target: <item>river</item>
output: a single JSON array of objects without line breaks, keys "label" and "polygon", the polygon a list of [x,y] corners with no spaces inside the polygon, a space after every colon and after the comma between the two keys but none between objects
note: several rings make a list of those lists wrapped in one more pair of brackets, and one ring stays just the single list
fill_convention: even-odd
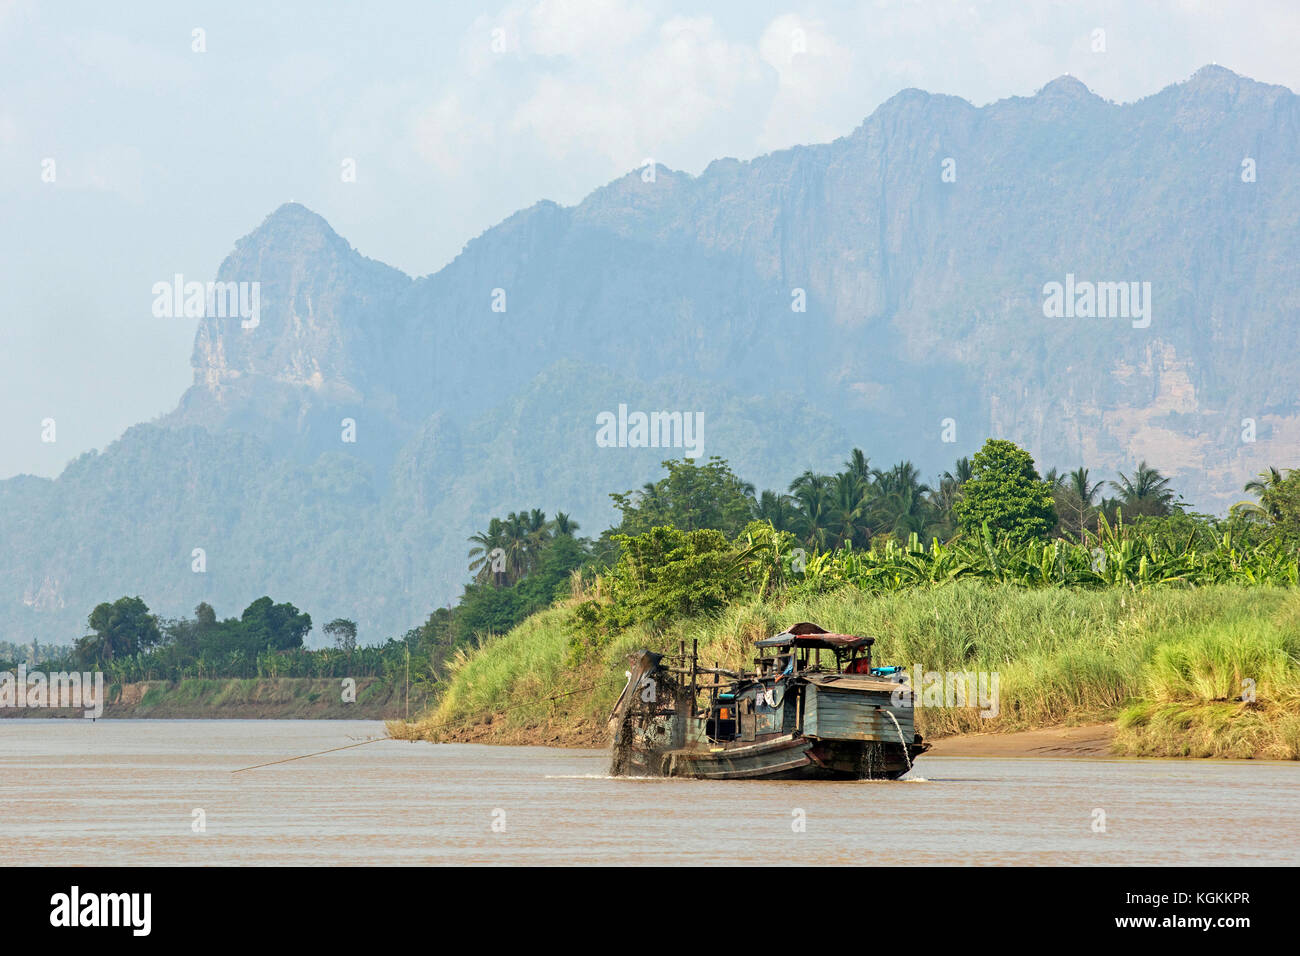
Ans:
[{"label": "river", "polygon": [[383,724],[369,721],[55,720],[0,720],[0,824],[11,848],[10,861],[71,864],[783,864],[1271,864],[1300,863],[1300,764],[1244,761],[920,757],[911,779],[895,782],[715,782],[606,777],[607,755],[600,751],[382,741],[238,773],[238,769],[383,736]]}]

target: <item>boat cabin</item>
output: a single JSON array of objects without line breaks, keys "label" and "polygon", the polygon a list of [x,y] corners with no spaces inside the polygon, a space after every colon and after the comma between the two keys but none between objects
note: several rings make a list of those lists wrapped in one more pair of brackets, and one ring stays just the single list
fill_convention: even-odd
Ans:
[{"label": "boat cabin", "polygon": [[826,632],[810,624],[798,624],[786,632],[755,642],[757,653],[754,673],[727,686],[718,681],[706,689],[710,693],[701,730],[708,743],[748,742],[801,730],[804,686],[809,677],[822,674],[870,674],[872,638]]}]

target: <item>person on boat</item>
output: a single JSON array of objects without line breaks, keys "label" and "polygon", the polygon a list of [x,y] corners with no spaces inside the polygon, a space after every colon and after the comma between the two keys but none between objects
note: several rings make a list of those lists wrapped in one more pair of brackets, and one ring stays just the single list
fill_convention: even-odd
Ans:
[{"label": "person on boat", "polygon": [[871,670],[870,659],[864,655],[853,659],[846,668],[846,673],[865,675],[869,674]]}]

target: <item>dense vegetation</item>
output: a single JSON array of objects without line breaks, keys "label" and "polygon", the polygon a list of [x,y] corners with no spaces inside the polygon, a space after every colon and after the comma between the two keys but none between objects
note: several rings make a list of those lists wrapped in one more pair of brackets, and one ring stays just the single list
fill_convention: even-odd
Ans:
[{"label": "dense vegetation", "polygon": [[968,579],[940,587],[872,593],[849,587],[827,593],[748,594],[712,614],[677,618],[661,629],[644,623],[622,629],[575,661],[571,628],[582,594],[532,617],[510,632],[458,657],[437,706],[420,722],[389,724],[392,734],[413,739],[475,739],[522,743],[549,741],[592,746],[606,745],[605,719],[622,687],[629,653],[643,646],[666,651],[698,640],[701,658],[733,669],[751,664],[753,641],[804,619],[834,630],[875,636],[877,661],[938,670],[998,672],[1000,713],[988,720],[969,708],[920,708],[917,726],[928,738],[963,732],[1011,731],[1067,723],[1119,720],[1119,752],[1156,755],[1300,758],[1300,590],[1264,586],[1033,588]]},{"label": "dense vegetation", "polygon": [[767,491],[758,497],[719,460],[705,466],[668,462],[669,476],[633,495],[615,495],[624,520],[603,536],[604,554],[615,556],[610,566],[591,577],[601,597],[580,602],[575,609],[575,655],[633,624],[661,627],[676,618],[716,612],[745,594],[824,593],[847,585],[866,591],[889,591],[975,578],[1027,586],[1144,586],[1163,583],[1191,586],[1223,583],[1296,585],[1300,576],[1300,525],[1291,509],[1300,497],[1300,481],[1274,473],[1247,487],[1258,492],[1260,503],[1240,506],[1223,521],[1186,512],[1164,478],[1145,463],[1111,484],[1117,497],[1100,499],[1101,484],[1090,481],[1088,469],[1040,478],[1031,457],[1009,441],[990,440],[972,460],[963,459],[931,489],[907,461],[880,472],[856,449],[838,475],[802,474],[791,483],[789,496]]},{"label": "dense vegetation", "polygon": [[[522,509],[495,520],[469,540],[470,581],[456,606],[436,609],[422,625],[380,646],[357,646],[355,623],[337,618],[323,628],[336,647],[312,651],[302,646],[312,620],[292,605],[259,598],[238,617],[219,621],[210,605],[199,604],[192,619],[159,620],[137,596],[98,605],[89,616],[90,633],[67,656],[65,664],[104,669],[112,681],[230,677],[405,677],[424,692],[452,673],[438,719],[465,719],[468,702],[489,707],[492,693],[511,700],[518,690],[512,665],[500,670],[501,686],[476,676],[477,693],[466,696],[466,675],[506,652],[575,674],[594,666],[593,682],[604,683],[603,667],[621,671],[610,655],[631,642],[657,643],[688,630],[698,634],[758,607],[767,627],[799,608],[826,601],[824,616],[874,606],[908,618],[890,595],[915,591],[940,614],[955,613],[941,593],[962,594],[986,608],[985,593],[1010,601],[1008,587],[1139,595],[1153,588],[1207,590],[1249,630],[1267,626],[1249,621],[1230,584],[1289,589],[1300,581],[1300,475],[1273,470],[1246,487],[1256,496],[1221,519],[1189,513],[1164,477],[1145,463],[1105,486],[1085,469],[1040,476],[1030,456],[1010,442],[990,440],[972,459],[962,459],[931,486],[906,461],[880,471],[856,449],[838,474],[799,474],[785,493],[756,491],[721,460],[665,462],[666,475],[640,489],[612,495],[620,520],[594,539],[582,538],[569,515]],[[1126,714],[1126,728],[1168,728],[1177,698],[1154,693]],[[942,660],[971,666],[992,645],[976,636],[991,624],[959,613],[969,651],[965,658],[947,647]],[[1271,652],[1280,655],[1268,687],[1289,687],[1295,650],[1274,638]],[[1084,616],[1115,598],[1061,597]],[[1098,697],[1109,708],[1136,696],[1127,677],[1123,694]],[[1174,686],[1172,652],[1162,652],[1165,688]],[[1123,663],[1132,680],[1148,667],[1144,657]],[[725,646],[727,655],[743,659],[743,642]],[[530,635],[547,635],[535,649],[520,645]],[[562,655],[550,659],[556,634],[562,636]],[[535,691],[542,686],[536,671],[524,683]],[[1040,640],[1026,631],[1018,637],[1028,645]],[[1212,642],[1216,623],[1197,639]]]},{"label": "dense vegetation", "polygon": [[[1247,487],[1258,497],[1219,519],[1187,512],[1165,478],[1145,463],[1110,484],[1116,496],[1107,499],[1085,469],[1040,477],[1030,457],[1009,442],[993,441],[930,488],[907,462],[879,472],[856,450],[839,475],[801,474],[788,494],[756,494],[720,461],[667,463],[668,477],[616,498],[623,520],[591,544],[592,561],[555,606],[451,663],[454,677],[437,711],[421,725],[394,728],[400,734],[437,736],[443,727],[510,710],[507,726],[539,717],[528,695],[590,684],[590,694],[564,714],[592,732],[600,708],[617,689],[621,655],[635,646],[671,647],[686,635],[701,641],[704,653],[737,667],[749,657],[748,642],[798,618],[865,633],[896,635],[895,654],[928,667],[1001,670],[1012,708],[992,729],[1124,713],[1122,741],[1134,751],[1300,755],[1300,726],[1294,718],[1300,694],[1300,646],[1291,634],[1300,580],[1300,480],[1272,471]],[[964,711],[930,714],[931,733],[974,728]],[[1233,733],[1206,731],[1210,706]],[[922,634],[941,631],[943,640],[925,645]]]}]

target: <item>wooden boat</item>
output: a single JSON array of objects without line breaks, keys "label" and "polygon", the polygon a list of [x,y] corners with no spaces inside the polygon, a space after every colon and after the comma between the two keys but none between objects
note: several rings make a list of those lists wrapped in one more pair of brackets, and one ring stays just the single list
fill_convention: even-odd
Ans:
[{"label": "wooden boat", "polygon": [[610,716],[614,774],[729,779],[896,779],[910,770],[914,759],[928,748],[916,730],[900,668],[871,666],[872,638],[828,632],[806,621],[756,643],[755,670],[741,673],[699,666],[697,646],[688,657],[683,644],[677,656],[643,650],[633,656],[628,682]]}]

